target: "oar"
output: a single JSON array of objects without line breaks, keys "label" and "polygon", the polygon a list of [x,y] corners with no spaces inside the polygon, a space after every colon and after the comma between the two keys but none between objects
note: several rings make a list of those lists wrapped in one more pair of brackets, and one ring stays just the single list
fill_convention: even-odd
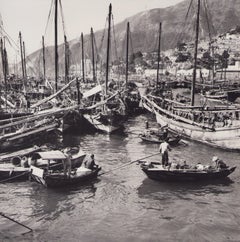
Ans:
[{"label": "oar", "polygon": [[0,215],[18,224],[28,229],[30,233],[32,231],[33,230],[29,227],[11,218],[1,212],[0,211]]},{"label": "oar", "polygon": [[102,173],[97,176],[100,176],[111,172],[125,167],[126,166],[136,162],[140,160],[148,158],[153,156],[161,154],[158,152],[138,159],[136,160],[130,161],[120,166],[108,171]]},{"label": "oar", "polygon": [[130,131],[127,131],[128,134],[138,135],[142,134],[140,132],[138,133]]}]

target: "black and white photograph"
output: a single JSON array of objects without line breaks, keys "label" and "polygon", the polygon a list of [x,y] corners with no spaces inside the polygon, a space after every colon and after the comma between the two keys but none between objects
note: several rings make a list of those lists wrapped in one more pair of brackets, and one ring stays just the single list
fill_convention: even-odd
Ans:
[{"label": "black and white photograph", "polygon": [[41,0],[0,0],[0,242],[7,242],[207,242],[240,242],[240,84],[240,0]]}]

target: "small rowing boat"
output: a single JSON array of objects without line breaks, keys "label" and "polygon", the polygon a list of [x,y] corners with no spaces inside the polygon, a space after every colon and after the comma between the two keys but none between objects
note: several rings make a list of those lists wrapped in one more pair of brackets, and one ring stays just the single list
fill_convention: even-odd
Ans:
[{"label": "small rowing boat", "polygon": [[146,175],[151,179],[160,181],[171,182],[197,182],[210,181],[218,179],[222,179],[225,178],[235,171],[236,167],[216,168],[206,166],[202,169],[198,169],[196,165],[196,167],[182,168],[184,169],[178,168],[164,167],[159,163],[152,163],[142,162],[141,167],[141,168]]}]

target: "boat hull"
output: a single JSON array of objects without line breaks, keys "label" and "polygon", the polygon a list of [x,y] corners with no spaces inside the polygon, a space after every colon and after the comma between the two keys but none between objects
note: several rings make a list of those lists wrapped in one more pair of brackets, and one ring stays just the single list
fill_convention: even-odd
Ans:
[{"label": "boat hull", "polygon": [[189,119],[188,122],[180,121],[177,116],[172,114],[168,111],[161,108],[155,103],[144,96],[142,98],[144,106],[148,107],[148,110],[151,110],[156,116],[157,123],[163,126],[168,126],[169,130],[183,137],[187,138],[210,145],[216,147],[231,150],[240,150],[240,141],[239,143],[240,135],[240,125],[225,126],[223,127],[210,128],[199,125],[194,124],[194,122],[189,123]]},{"label": "boat hull", "polygon": [[6,164],[1,164],[0,167],[0,181],[4,181],[3,180],[11,182],[14,181],[25,181],[29,179],[30,170],[29,168],[19,167],[15,167],[10,164]]},{"label": "boat hull", "polygon": [[66,175],[58,175],[50,174],[52,175],[47,175],[44,177],[45,185],[45,186],[54,188],[58,188],[67,186],[72,185],[79,184],[86,181],[93,179],[97,177],[98,173],[101,169],[102,168],[98,168],[90,173],[91,174],[87,174],[79,176],[73,177],[69,177]]},{"label": "boat hull", "polygon": [[94,126],[94,128],[100,131],[107,133],[109,133],[109,134],[114,132],[122,128],[122,126],[121,125],[105,124],[104,124],[100,121],[93,115],[85,114],[84,116],[88,121],[90,123]]},{"label": "boat hull", "polygon": [[156,111],[155,110],[156,119],[158,124],[163,125],[161,126],[167,125],[170,130],[176,133],[181,135],[182,137],[189,138],[193,140],[207,144],[215,147],[232,150],[240,150],[240,144],[239,140],[240,136],[240,127],[238,128],[234,127],[232,128],[228,127],[224,128],[219,128],[215,130],[209,130],[199,127],[181,122],[171,119],[170,119],[165,116],[160,114]]},{"label": "boat hull", "polygon": [[[147,137],[143,135],[139,135],[139,136],[141,139],[141,140],[146,142],[159,144],[164,142],[165,141],[156,137]],[[169,138],[168,143],[172,146],[174,146],[178,144],[181,139],[180,137],[175,137],[177,138]]]},{"label": "boat hull", "polygon": [[152,169],[142,166],[142,169],[145,174],[151,179],[160,181],[171,182],[201,182],[213,180],[223,179],[230,175],[231,173],[235,171],[236,167],[234,167],[218,170],[201,171],[193,170],[189,171],[185,170],[173,170],[161,169],[163,170]]}]

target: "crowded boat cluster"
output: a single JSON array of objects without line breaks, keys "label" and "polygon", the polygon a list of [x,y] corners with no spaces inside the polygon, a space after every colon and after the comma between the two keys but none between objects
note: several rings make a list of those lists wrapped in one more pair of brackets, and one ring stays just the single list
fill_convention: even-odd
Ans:
[{"label": "crowded boat cluster", "polygon": [[[146,125],[146,130],[138,135],[143,142],[160,143],[159,153],[151,155],[151,157],[161,153],[162,160],[158,158],[156,162],[149,162],[141,159],[127,163],[126,165],[139,161],[142,170],[146,173],[149,178],[164,181],[203,181],[224,178],[231,174],[237,167],[230,167],[215,157],[216,166],[190,165],[171,162],[168,157],[168,151],[178,145],[186,144],[183,139],[186,138],[219,148],[234,150],[240,150],[239,136],[240,134],[239,105],[224,101],[216,104],[220,97],[217,92],[215,100],[213,95],[209,98],[209,92],[204,96],[197,93],[195,88],[197,60],[197,47],[198,39],[196,35],[196,50],[195,54],[193,80],[191,87],[191,94],[181,94],[176,89],[159,79],[160,46],[161,38],[161,22],[159,29],[158,67],[156,85],[148,86],[143,78],[136,81],[129,80],[128,61],[128,51],[130,26],[127,22],[126,71],[125,80],[110,80],[109,76],[110,68],[109,54],[110,54],[112,7],[110,3],[108,18],[108,27],[105,80],[97,82],[94,56],[95,52],[94,44],[92,47],[93,81],[87,82],[84,75],[84,56],[82,60],[82,77],[69,77],[67,67],[69,56],[66,55],[66,79],[59,83],[58,64],[58,45],[56,36],[55,43],[55,89],[47,89],[39,84],[34,87],[38,91],[33,92],[31,87],[26,84],[26,68],[23,54],[22,53],[23,80],[21,84],[13,78],[7,78],[7,67],[6,50],[2,42],[1,48],[5,90],[1,98],[2,107],[0,125],[1,134],[0,139],[0,179],[4,182],[31,179],[47,187],[60,187],[77,184],[104,174],[100,173],[101,167],[95,164],[94,154],[86,154],[79,148],[53,149],[43,146],[49,137],[58,136],[70,131],[84,133],[94,130],[107,133],[106,135],[124,129],[124,123],[130,115],[137,115],[148,109],[156,118],[159,128],[154,130]],[[21,95],[16,98],[14,91],[9,89],[15,86]],[[195,94],[202,98],[196,104]],[[22,52],[24,46],[20,38],[20,45]],[[94,35],[91,29],[92,44],[94,42]],[[55,10],[59,1],[55,0]],[[54,30],[57,36],[57,27],[57,23]],[[66,50],[68,45],[66,40],[65,44]],[[43,44],[43,54],[46,49]],[[83,49],[83,35],[81,35]],[[201,4],[198,0],[198,9]],[[42,63],[45,63],[44,54]],[[215,101],[211,104],[210,99]],[[11,82],[12,86],[7,82]]]}]

